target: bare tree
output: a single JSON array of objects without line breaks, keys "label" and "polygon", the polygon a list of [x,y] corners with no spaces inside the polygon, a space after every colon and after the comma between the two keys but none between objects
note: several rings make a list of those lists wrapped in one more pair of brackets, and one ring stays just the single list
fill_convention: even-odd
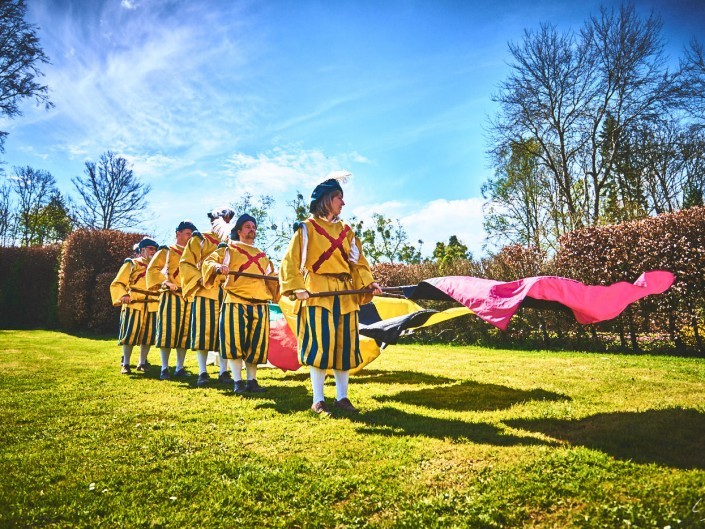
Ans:
[{"label": "bare tree", "polygon": [[14,167],[14,176],[11,181],[13,189],[17,198],[17,235],[22,246],[29,246],[35,244],[40,244],[40,235],[42,228],[42,214],[44,209],[49,203],[53,195],[57,192],[55,179],[49,172],[42,170],[36,170],[29,166],[23,167]]},{"label": "bare tree", "polygon": [[[38,104],[43,104],[47,109],[54,105],[49,100],[46,86],[37,82],[37,78],[42,75],[39,69],[39,64],[43,63],[48,64],[49,60],[41,48],[36,33],[36,27],[25,21],[26,9],[25,0],[0,0],[0,115],[12,118],[22,114],[18,103],[24,98],[34,98]],[[4,152],[4,140],[8,133],[0,130],[0,152]]]},{"label": "bare tree", "polygon": [[15,238],[14,233],[14,213],[11,201],[11,188],[10,184],[4,182],[0,187],[0,246],[8,246],[12,244]]},{"label": "bare tree", "polygon": [[84,177],[75,177],[71,180],[83,202],[75,206],[76,221],[80,226],[92,229],[122,229],[134,227],[142,221],[146,205],[146,197],[151,190],[150,186],[139,181],[128,166],[126,159],[109,151],[100,156],[99,163],[85,162]]},{"label": "bare tree", "polygon": [[551,208],[555,214],[564,210],[564,219],[555,219],[554,224],[565,232],[586,225],[598,224],[605,209],[602,202],[619,183],[615,173],[622,141],[628,134],[676,110],[681,104],[685,93],[682,71],[670,72],[665,65],[660,21],[655,17],[639,18],[631,4],[615,10],[602,8],[598,15],[588,19],[579,33],[559,33],[555,27],[544,23],[537,31],[526,31],[522,43],[508,45],[512,58],[511,73],[494,98],[501,110],[490,125],[491,154],[496,161],[509,147],[532,139],[539,146],[536,155],[557,193],[559,208]]}]

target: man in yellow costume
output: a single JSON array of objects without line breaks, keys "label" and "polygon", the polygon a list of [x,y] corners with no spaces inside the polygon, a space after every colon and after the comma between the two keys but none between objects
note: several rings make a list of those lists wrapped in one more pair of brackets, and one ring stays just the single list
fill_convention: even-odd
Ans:
[{"label": "man in yellow costume", "polygon": [[[217,250],[207,258],[203,265],[204,286],[212,285],[219,276],[226,278],[222,286],[225,296],[219,319],[219,339],[221,362],[229,364],[234,380],[234,393],[241,394],[248,392],[259,393],[266,391],[259,384],[256,378],[258,364],[267,363],[269,344],[269,300],[278,301],[278,282],[241,275],[229,275],[230,272],[276,277],[273,266],[265,253],[254,246],[257,228],[256,218],[244,213],[238,219],[231,233],[231,243],[221,243]],[[246,382],[242,378],[243,361],[246,369]]]},{"label": "man in yellow costume", "polygon": [[[324,400],[324,383],[327,369],[332,369],[336,384],[336,399],[334,407],[349,412],[358,411],[347,398],[349,372],[363,361],[359,350],[358,321],[359,305],[371,301],[373,294],[381,294],[381,289],[372,276],[369,265],[362,252],[361,245],[349,226],[339,218],[344,202],[342,188],[337,178],[329,178],[315,188],[311,196],[309,219],[295,225],[295,233],[290,243],[280,269],[281,295],[295,294],[297,301],[295,308],[297,315],[297,338],[301,365],[309,365],[313,394],[312,411],[325,416],[330,415]],[[309,293],[360,289],[370,289],[370,294],[334,295],[322,297],[310,297]]]},{"label": "man in yellow costume", "polygon": [[155,334],[157,303],[157,297],[147,295],[146,275],[149,262],[158,248],[158,244],[152,238],[144,237],[138,246],[140,257],[126,259],[110,286],[111,297],[113,305],[122,307],[120,319],[119,342],[123,350],[123,357],[122,374],[131,374],[130,360],[134,345],[140,345],[140,359],[136,371],[146,371],[148,364],[147,359],[150,347],[154,342]]},{"label": "man in yellow costume", "polygon": [[169,246],[161,246],[149,263],[147,270],[146,281],[148,290],[159,290],[159,304],[156,320],[156,346],[160,348],[161,358],[160,380],[166,380],[171,378],[169,371],[169,360],[171,349],[176,349],[176,365],[174,373],[174,378],[184,378],[186,374],[184,363],[189,336],[190,312],[191,304],[183,298],[180,282],[179,262],[188,241],[197,227],[189,221],[185,220],[178,224],[175,235],[176,243]]},{"label": "man in yellow costume", "polygon": [[[234,211],[226,207],[213,209],[208,215],[211,225],[211,231],[203,233],[194,231],[185,248],[179,263],[182,293],[183,297],[191,303],[191,311],[189,347],[197,353],[199,372],[197,383],[199,387],[207,385],[210,379],[206,368],[208,351],[218,351],[218,321],[222,291],[220,287],[223,278],[209,286],[204,285],[201,267],[206,258],[215,251],[220,243],[228,241],[230,230],[229,224],[234,216]],[[219,382],[232,383],[233,379],[228,371],[226,362],[220,362]]]}]

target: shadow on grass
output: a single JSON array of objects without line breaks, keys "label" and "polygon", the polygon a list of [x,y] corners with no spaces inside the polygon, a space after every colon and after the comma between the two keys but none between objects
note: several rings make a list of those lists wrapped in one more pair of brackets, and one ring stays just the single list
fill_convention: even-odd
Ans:
[{"label": "shadow on grass", "polygon": [[307,411],[311,405],[311,396],[310,389],[306,386],[278,386],[270,383],[266,385],[266,393],[245,395],[244,398],[259,399],[264,400],[255,406],[256,409],[271,409],[281,414],[286,414],[299,413],[303,411]]},{"label": "shadow on grass", "polygon": [[520,390],[501,385],[480,383],[473,381],[465,381],[460,383],[440,388],[430,388],[414,391],[405,391],[389,396],[375,397],[382,402],[392,401],[438,409],[444,409],[458,411],[485,411],[506,409],[516,404],[531,401],[565,401],[572,400],[568,396],[540,389]]},{"label": "shadow on grass", "polygon": [[683,469],[705,469],[705,414],[693,409],[671,408],[660,410],[650,410],[643,412],[621,412],[598,414],[579,420],[517,420],[505,421],[508,425],[530,431],[537,432],[578,445],[602,451],[616,458],[645,464],[652,463]]},{"label": "shadow on grass", "polygon": [[[352,384],[359,383],[400,384],[414,385],[415,384],[428,384],[439,385],[456,381],[450,378],[411,371],[396,371],[365,369],[359,373],[351,376],[350,381]],[[310,377],[307,370],[299,373],[286,375],[288,379],[301,381],[308,381]],[[329,376],[326,380],[332,380],[333,376]]]},{"label": "shadow on grass", "polygon": [[500,428],[486,423],[473,423],[450,419],[433,418],[406,412],[392,408],[382,408],[382,409],[346,416],[351,422],[360,424],[359,432],[363,433],[390,436],[406,435],[411,436],[421,436],[439,439],[449,439],[502,446],[525,445],[542,445],[549,444],[544,441],[530,437],[521,437],[510,434],[505,434]]}]

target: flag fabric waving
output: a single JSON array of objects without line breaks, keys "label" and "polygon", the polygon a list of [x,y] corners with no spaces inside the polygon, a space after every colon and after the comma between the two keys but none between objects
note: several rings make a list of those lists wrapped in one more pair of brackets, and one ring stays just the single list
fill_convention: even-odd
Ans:
[{"label": "flag fabric waving", "polygon": [[675,277],[671,272],[659,270],[643,273],[634,283],[620,282],[605,286],[590,286],[575,280],[554,276],[536,276],[508,282],[503,282],[467,276],[451,276],[432,278],[421,282],[417,285],[403,288],[404,295],[410,299],[454,300],[462,304],[483,320],[505,331],[509,322],[520,306],[537,306],[537,302],[552,302],[571,310],[578,322],[582,324],[595,323],[615,318],[630,304],[649,295],[663,293],[673,284]]},{"label": "flag fabric waving", "polygon": [[[364,362],[350,373],[355,374],[379,356],[381,348],[388,344],[395,344],[402,333],[433,325],[449,319],[473,313],[485,321],[504,331],[519,307],[536,307],[569,310],[580,324],[595,323],[615,318],[630,304],[649,295],[664,293],[673,283],[676,277],[669,271],[650,271],[642,274],[634,283],[620,282],[605,286],[591,286],[572,279],[554,276],[536,276],[508,282],[503,282],[467,276],[451,276],[431,278],[416,285],[401,287],[406,299],[375,297],[372,303],[362,306],[359,315],[360,349]],[[282,370],[296,370],[300,367],[296,337],[296,318],[293,301],[282,296],[278,306],[273,306],[270,328],[269,362]],[[412,300],[453,300],[464,306],[441,311],[426,310]]]}]

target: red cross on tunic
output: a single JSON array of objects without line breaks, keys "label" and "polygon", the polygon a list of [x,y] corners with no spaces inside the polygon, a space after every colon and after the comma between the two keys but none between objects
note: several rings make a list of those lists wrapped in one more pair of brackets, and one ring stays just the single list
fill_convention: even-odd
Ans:
[{"label": "red cross on tunic", "polygon": [[[183,252],[181,249],[181,251],[176,247],[172,246],[171,248],[170,246],[170,250],[175,252],[177,255],[182,256]],[[175,279],[179,274],[179,268],[177,267],[173,274],[173,278]]]},{"label": "red cross on tunic", "polygon": [[[237,269],[238,272],[243,272],[249,268],[253,264],[257,266],[263,276],[265,272],[258,260],[266,256],[265,252],[260,252],[254,255],[251,255],[246,251],[241,248],[237,245],[230,245],[230,247],[237,251],[246,257],[247,261]],[[235,280],[238,278],[237,276],[233,279]]]},{"label": "red cross on tunic", "polygon": [[348,255],[342,246],[342,244],[351,228],[346,224],[337,238],[333,238],[325,229],[316,223],[313,219],[309,219],[316,232],[325,237],[330,243],[330,247],[320,255],[316,262],[313,264],[312,269],[315,274],[320,267],[320,266],[332,256],[336,249],[340,251],[343,258],[347,263],[348,259]]},{"label": "red cross on tunic", "polygon": [[136,265],[145,267],[145,270],[137,275],[135,279],[138,280],[145,276],[147,271],[146,268],[147,265],[137,261],[135,261],[135,263]]}]

